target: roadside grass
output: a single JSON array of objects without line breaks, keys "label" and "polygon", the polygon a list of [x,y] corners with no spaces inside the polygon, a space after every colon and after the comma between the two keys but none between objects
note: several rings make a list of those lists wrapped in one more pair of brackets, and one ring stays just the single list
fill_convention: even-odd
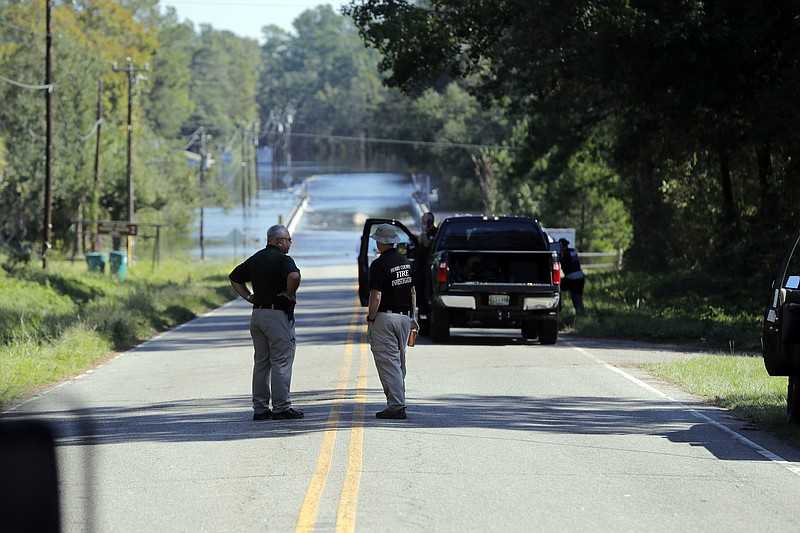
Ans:
[{"label": "roadside grass", "polygon": [[717,406],[728,409],[733,416],[750,421],[759,428],[769,430],[793,445],[800,447],[800,426],[786,422],[787,378],[768,376],[761,355],[762,319],[761,298],[766,296],[750,283],[732,284],[729,280],[680,272],[660,276],[624,271],[591,272],[587,279],[585,295],[586,315],[576,317],[569,296],[565,293],[562,317],[568,330],[580,336],[602,338],[622,338],[656,342],[671,342],[684,345],[709,354],[690,359],[661,364],[641,365],[644,369]]},{"label": "roadside grass", "polygon": [[30,336],[22,337],[0,347],[0,402],[5,408],[15,400],[34,392],[39,388],[60,380],[67,376],[80,373],[104,358],[111,352],[111,343],[96,331],[91,329],[83,322],[68,327],[61,335],[48,342],[41,342]]},{"label": "roadside grass", "polygon": [[111,352],[128,349],[164,330],[175,326],[230,301],[234,296],[227,279],[231,265],[226,262],[203,262],[180,258],[168,259],[153,267],[148,262],[128,267],[126,280],[122,281],[112,275],[88,272],[86,263],[51,259],[46,270],[35,264],[24,265],[7,262],[0,256],[4,268],[0,272],[0,408],[5,408],[41,388],[87,369],[107,357]]},{"label": "roadside grass", "polygon": [[588,276],[584,298],[587,314],[576,318],[568,294],[564,294],[563,319],[577,335],[588,337],[613,337],[689,344],[708,351],[734,354],[760,352],[762,325],[760,298],[767,295],[745,285],[733,287],[729,281],[692,273],[676,273],[660,275],[621,271],[594,272]]},{"label": "roadside grass", "polygon": [[[234,298],[226,276],[233,265],[221,262],[202,262],[179,258],[163,261],[153,269],[149,263],[129,267],[125,282],[112,276],[89,272],[85,263],[51,259],[46,271],[35,265],[9,265],[0,254],[0,316],[0,408],[6,408],[42,388],[92,367],[116,351],[122,351]],[[785,423],[786,378],[768,377],[761,358],[752,356],[760,350],[761,318],[757,306],[706,283],[677,274],[667,278],[627,272],[591,273],[585,294],[587,314],[576,318],[566,294],[563,317],[572,332],[585,337],[625,338],[689,344],[701,350],[717,354],[643,368],[761,427],[772,431],[796,446],[800,446],[800,427]]]},{"label": "roadside grass", "polygon": [[703,356],[691,359],[657,364],[639,365],[643,369],[678,386],[682,389],[705,399],[713,405],[727,409],[735,417],[750,421],[758,427],[772,431],[785,440],[795,446],[800,446],[800,426],[786,422],[786,399],[788,378],[768,376],[761,357],[721,355]]}]

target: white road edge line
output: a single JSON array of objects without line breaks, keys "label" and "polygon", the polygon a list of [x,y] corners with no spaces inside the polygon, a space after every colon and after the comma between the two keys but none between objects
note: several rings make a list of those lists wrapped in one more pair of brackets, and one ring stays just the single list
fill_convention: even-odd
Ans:
[{"label": "white road edge line", "polygon": [[10,413],[17,410],[27,404],[43,397],[64,386],[69,384],[74,381],[82,379],[91,374],[97,369],[106,366],[122,356],[136,351],[172,332],[176,331],[188,326],[193,322],[199,319],[219,312],[235,303],[236,298],[218,307],[200,315],[188,321],[166,330],[151,338],[144,341],[138,345],[120,353],[104,362],[80,374],[64,380],[9,408],[4,411],[0,411],[0,414]]},{"label": "white road edge line", "polygon": [[630,374],[604,361],[583,348],[567,343],[564,343],[609,370],[618,374],[646,390],[675,404],[689,413],[729,435],[742,444],[752,449],[765,458],[782,466],[792,473],[800,476],[800,465],[789,461],[759,445],[721,423],[698,411],[688,406]]}]

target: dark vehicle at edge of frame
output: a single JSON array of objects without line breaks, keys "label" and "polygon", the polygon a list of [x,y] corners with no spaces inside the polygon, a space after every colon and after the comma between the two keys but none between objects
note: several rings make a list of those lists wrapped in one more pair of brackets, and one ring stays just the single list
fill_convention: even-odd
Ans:
[{"label": "dark vehicle at edge of frame", "polygon": [[764,317],[763,346],[763,358],[767,373],[771,376],[788,376],[787,407],[787,421],[800,423],[800,249],[800,231],[798,231],[789,242],[771,287]]}]

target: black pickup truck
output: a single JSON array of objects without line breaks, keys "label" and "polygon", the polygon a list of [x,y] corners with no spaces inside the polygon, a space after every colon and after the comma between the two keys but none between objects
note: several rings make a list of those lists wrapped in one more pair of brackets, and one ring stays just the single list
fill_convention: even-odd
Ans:
[{"label": "black pickup truck", "polygon": [[[560,288],[560,267],[556,253],[551,251],[547,237],[535,218],[527,217],[492,216],[456,216],[442,221],[433,244],[429,264],[415,266],[429,270],[430,287],[429,316],[419,316],[422,332],[428,331],[433,342],[448,342],[451,327],[519,328],[526,339],[538,339],[543,344],[556,344],[558,336]],[[368,235],[378,223],[392,223],[406,234],[399,248],[413,263],[418,242],[416,236],[396,220],[371,219],[365,224],[359,263],[359,290],[362,304],[366,306],[368,271],[371,255]]]}]

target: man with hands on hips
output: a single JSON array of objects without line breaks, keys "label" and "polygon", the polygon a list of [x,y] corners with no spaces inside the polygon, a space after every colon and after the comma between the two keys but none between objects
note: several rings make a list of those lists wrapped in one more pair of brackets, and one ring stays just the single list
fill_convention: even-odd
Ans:
[{"label": "man with hands on hips", "polygon": [[[294,261],[288,254],[293,239],[284,225],[274,225],[267,230],[267,246],[250,257],[231,271],[229,278],[234,291],[253,306],[250,324],[250,331],[254,347],[254,362],[252,386],[253,420],[288,420],[304,418],[303,412],[293,409],[290,397],[290,387],[296,347],[294,311],[296,303],[296,293],[301,281],[300,272]],[[247,283],[252,284],[253,292],[248,288]]]}]

